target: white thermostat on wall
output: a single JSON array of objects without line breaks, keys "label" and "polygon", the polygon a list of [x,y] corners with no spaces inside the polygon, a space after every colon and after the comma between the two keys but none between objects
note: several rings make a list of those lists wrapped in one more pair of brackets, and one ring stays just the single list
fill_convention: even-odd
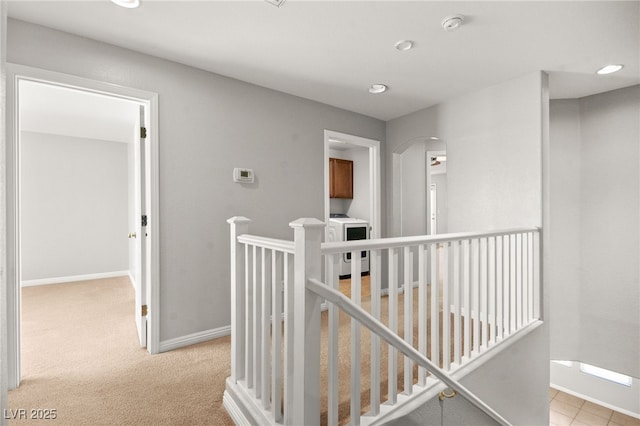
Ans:
[{"label": "white thermostat on wall", "polygon": [[252,169],[238,168],[234,168],[233,172],[233,176],[234,182],[243,183],[254,183],[254,173]]}]

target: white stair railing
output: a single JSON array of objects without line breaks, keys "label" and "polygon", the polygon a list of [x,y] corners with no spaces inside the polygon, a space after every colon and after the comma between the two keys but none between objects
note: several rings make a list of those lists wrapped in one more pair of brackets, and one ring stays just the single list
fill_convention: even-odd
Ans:
[{"label": "white stair railing", "polygon": [[[321,398],[326,398],[327,424],[339,424],[339,382],[349,376],[350,424],[372,424],[441,381],[434,379],[433,365],[448,377],[460,368],[504,341],[527,330],[539,317],[539,231],[534,228],[490,232],[320,243],[325,224],[315,219],[300,219],[290,224],[294,231],[294,242],[249,235],[249,219],[237,217],[231,219],[231,261],[232,363],[224,399],[225,406],[236,421],[263,424],[320,424]],[[327,389],[320,389],[321,302],[339,290],[339,264],[341,255],[351,252],[350,304],[365,312],[398,339],[404,336],[402,345],[386,343],[388,363],[381,365],[382,337],[377,329],[371,336],[370,349],[361,346],[361,319],[352,317],[350,328],[350,373],[341,372],[338,354],[338,303],[328,303],[327,336]],[[361,352],[370,357],[368,413],[361,415]],[[363,303],[360,258],[363,251],[369,251],[371,269],[369,282],[370,298]],[[322,255],[327,265],[326,286],[330,294],[320,292]],[[383,379],[388,381],[386,401],[382,401],[380,385]],[[404,371],[400,380],[403,390],[398,390],[399,365]],[[386,268],[384,289],[382,275],[383,259]],[[396,362],[398,350],[403,354],[401,363]],[[412,341],[414,326],[417,332],[417,342]],[[418,365],[417,376],[413,372],[413,365]]]},{"label": "white stair railing", "polygon": [[[413,346],[414,327],[417,327],[417,350],[445,372],[453,373],[497,344],[539,320],[540,305],[539,264],[539,230],[535,227],[488,232],[451,234],[324,243],[321,249],[328,265],[327,287],[338,290],[338,264],[344,253],[351,253],[351,302],[362,308],[361,297],[360,255],[362,251],[369,251],[371,269],[370,286],[370,316],[379,321],[383,318],[380,303],[382,258],[386,258],[388,291],[386,325],[391,332],[403,335],[406,344]],[[387,345],[388,364],[386,368],[387,400],[381,402],[379,389],[381,378],[380,356],[382,349],[380,338],[373,336],[369,353],[371,367],[369,409],[363,421],[369,423],[378,415],[383,404],[385,409],[411,398],[413,393],[425,391],[433,382],[428,383],[429,370],[419,364],[416,378],[413,371],[415,360],[405,355],[400,363],[396,362],[397,346]],[[330,376],[328,394],[328,425],[338,424],[336,390],[338,386],[337,353],[331,352],[338,340],[337,307],[329,307],[328,339],[329,343],[328,367]],[[360,348],[360,326],[356,319],[351,319],[351,392],[350,423],[357,425],[361,423]],[[397,380],[400,365],[403,369],[401,380]],[[398,381],[403,385],[402,393],[398,389]],[[405,319],[399,325],[400,315]]]}]

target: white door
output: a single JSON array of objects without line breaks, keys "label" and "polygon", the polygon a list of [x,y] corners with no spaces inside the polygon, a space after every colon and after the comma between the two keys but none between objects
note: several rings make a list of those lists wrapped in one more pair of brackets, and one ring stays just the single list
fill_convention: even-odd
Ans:
[{"label": "white door", "polygon": [[434,235],[438,233],[437,230],[437,193],[436,184],[431,184],[430,187],[430,230],[429,234]]},{"label": "white door", "polygon": [[135,232],[129,235],[134,244],[135,264],[133,276],[135,291],[135,319],[141,347],[147,347],[147,303],[146,298],[147,264],[147,201],[145,196],[146,192],[146,151],[145,147],[146,139],[145,111],[144,106],[140,105],[139,125],[136,125],[134,143],[135,171],[135,205],[134,214]]}]

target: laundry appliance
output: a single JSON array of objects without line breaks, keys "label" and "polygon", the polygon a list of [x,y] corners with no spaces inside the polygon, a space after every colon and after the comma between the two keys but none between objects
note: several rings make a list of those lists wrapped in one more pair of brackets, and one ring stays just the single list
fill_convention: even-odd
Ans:
[{"label": "laundry appliance", "polygon": [[[329,221],[329,241],[347,241],[369,239],[369,233],[370,229],[368,221],[349,217],[343,214],[331,214]],[[343,253],[340,262],[340,279],[351,277],[351,253]],[[364,276],[369,273],[369,266],[370,264],[368,251],[362,251],[361,256],[361,272]]]}]

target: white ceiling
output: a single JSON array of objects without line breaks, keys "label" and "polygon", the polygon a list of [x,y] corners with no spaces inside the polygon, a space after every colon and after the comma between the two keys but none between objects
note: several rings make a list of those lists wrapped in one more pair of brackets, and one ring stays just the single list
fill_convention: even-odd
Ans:
[{"label": "white ceiling", "polygon": [[[8,16],[143,52],[256,84],[385,120],[393,119],[466,93],[539,70],[550,71],[550,92],[554,98],[575,98],[640,83],[640,1],[635,1],[493,1],[329,1],[287,0],[280,9],[260,0],[208,1],[179,1],[143,0],[140,8],[131,10],[119,7],[106,0],[56,2],[48,1],[9,0]],[[442,18],[452,14],[464,14],[465,24],[456,32],[444,32],[440,25]],[[626,66],[621,72],[608,76],[596,76],[594,70],[608,63],[622,63]],[[370,95],[366,89],[373,83],[387,83],[390,91],[381,95]],[[396,51],[393,44],[402,39],[415,40],[415,49],[404,52]]]}]

